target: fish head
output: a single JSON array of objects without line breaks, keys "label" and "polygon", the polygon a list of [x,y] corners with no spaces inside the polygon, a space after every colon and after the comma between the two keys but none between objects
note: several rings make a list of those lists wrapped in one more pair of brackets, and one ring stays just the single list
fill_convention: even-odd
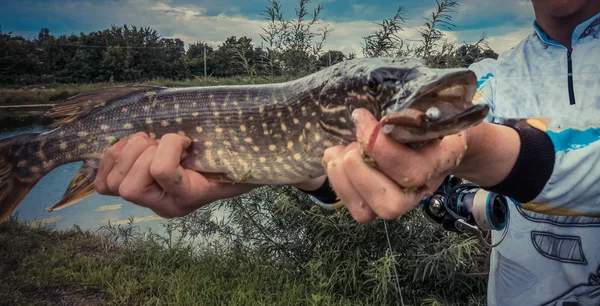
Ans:
[{"label": "fish head", "polygon": [[407,75],[401,90],[396,93],[383,107],[382,127],[381,131],[396,140],[403,143],[419,143],[458,133],[483,121],[489,112],[489,106],[484,103],[472,103],[477,87],[477,77],[473,71],[466,68],[434,69],[421,66],[415,68]]},{"label": "fish head", "polygon": [[[355,130],[350,119],[354,109],[363,108],[371,112],[382,125],[381,131],[400,142],[405,143],[423,142],[459,132],[482,121],[487,115],[489,108],[486,104],[473,104],[473,98],[476,91],[477,81],[475,73],[468,69],[430,69],[421,60],[414,58],[367,58],[351,60],[338,64],[321,92],[321,120],[327,124],[333,124],[336,128],[352,131],[352,135],[345,133],[345,138],[353,142]],[[347,118],[340,120],[343,114]]]}]

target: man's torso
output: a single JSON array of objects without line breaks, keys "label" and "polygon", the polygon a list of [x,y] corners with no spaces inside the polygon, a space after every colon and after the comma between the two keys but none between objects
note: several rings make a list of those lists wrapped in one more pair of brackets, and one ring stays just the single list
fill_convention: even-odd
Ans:
[{"label": "man's torso", "polygon": [[[503,242],[492,251],[488,296],[488,305],[600,305],[600,218],[568,216],[550,216],[523,210],[516,205],[511,205],[509,231]],[[595,27],[592,22],[587,24],[593,30],[577,41],[571,54],[572,86],[569,86],[568,77],[569,62],[567,49],[545,44],[537,35],[532,35],[519,45],[501,56],[497,61],[485,60],[472,66],[480,78],[493,80],[480,88],[477,95],[487,95],[492,102],[492,110],[497,123],[501,123],[504,118],[551,117],[550,128],[578,127],[583,128],[600,124],[600,38],[600,17]],[[493,235],[495,243],[500,238],[502,233],[498,232]]]}]

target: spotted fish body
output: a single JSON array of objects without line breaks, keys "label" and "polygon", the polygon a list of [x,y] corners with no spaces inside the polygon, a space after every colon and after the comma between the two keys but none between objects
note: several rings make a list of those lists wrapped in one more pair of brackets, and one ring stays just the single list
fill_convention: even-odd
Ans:
[{"label": "spotted fish body", "polygon": [[[224,181],[263,184],[289,184],[301,182],[325,174],[320,161],[327,147],[348,143],[355,140],[355,130],[351,117],[353,109],[366,108],[378,118],[386,116],[409,117],[407,128],[396,122],[399,133],[388,132],[390,136],[399,135],[398,141],[410,142],[406,135],[412,133],[419,142],[456,132],[457,125],[462,129],[480,122],[487,113],[487,108],[474,106],[471,101],[475,86],[474,74],[467,70],[455,70],[432,73],[419,60],[396,58],[367,58],[343,62],[300,79],[278,84],[176,88],[148,86],[127,86],[96,90],[75,96],[57,105],[49,114],[57,119],[49,131],[37,134],[24,134],[0,141],[0,221],[6,218],[41,177],[63,164],[79,161],[85,162],[63,197],[53,208],[57,209],[70,205],[94,193],[93,183],[99,160],[104,152],[119,139],[137,132],[145,132],[157,139],[168,133],[175,133],[189,137],[193,142],[182,165],[186,168],[197,170],[211,179]],[[431,106],[440,108],[442,118],[437,120],[445,129],[436,128],[436,122],[422,122],[422,116]],[[448,97],[438,95],[445,89],[438,84],[453,84],[462,90]],[[423,128],[440,132],[431,135],[423,134]],[[472,114],[459,120],[451,120],[465,113]],[[418,115],[403,115],[407,109]],[[418,90],[433,87],[424,93]]]},{"label": "spotted fish body", "polygon": [[[98,159],[104,151],[119,139],[139,131],[147,132],[152,138],[159,138],[168,133],[177,133],[193,139],[193,144],[184,163],[187,168],[202,168],[205,172],[225,174],[223,180],[256,183],[291,183],[309,179],[312,174],[318,175],[322,167],[316,157],[323,152],[323,147],[341,143],[338,139],[318,129],[318,106],[306,91],[287,85],[272,85],[267,88],[253,85],[247,86],[212,88],[208,87],[188,88],[144,88],[119,103],[88,115],[85,119],[78,120],[36,137],[39,142],[38,146],[23,146],[15,152],[20,155],[38,157],[24,162],[17,172],[24,177],[30,177],[46,172],[57,165],[81,160]],[[32,149],[36,152],[22,152]]]}]

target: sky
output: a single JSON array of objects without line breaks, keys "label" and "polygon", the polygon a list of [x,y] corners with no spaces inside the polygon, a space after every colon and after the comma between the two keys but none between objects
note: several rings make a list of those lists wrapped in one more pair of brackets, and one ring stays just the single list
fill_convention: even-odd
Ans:
[{"label": "sky", "polygon": [[[51,34],[56,35],[95,31],[123,24],[150,27],[157,30],[162,37],[179,37],[187,44],[203,41],[216,47],[229,36],[249,36],[257,46],[262,41],[260,36],[266,23],[263,14],[269,0],[75,0],[1,0],[0,5],[0,26],[2,31],[30,38],[36,37],[41,28],[48,28]],[[425,21],[422,16],[429,15],[436,6],[435,0],[402,0],[396,1],[374,0],[311,0],[308,5],[310,11],[319,4],[323,6],[321,26],[326,25],[333,29],[325,44],[325,50],[339,50],[345,53],[353,52],[362,57],[361,38],[373,33],[378,27],[375,23],[393,17],[399,6],[403,6],[406,29],[399,35],[408,39],[418,39],[418,29]],[[531,2],[522,0],[458,0],[459,5],[452,14],[453,29],[444,30],[449,40],[459,43],[477,41],[485,32],[490,47],[499,53],[508,50],[531,32],[534,17]],[[284,18],[294,18],[298,0],[280,0]]]}]

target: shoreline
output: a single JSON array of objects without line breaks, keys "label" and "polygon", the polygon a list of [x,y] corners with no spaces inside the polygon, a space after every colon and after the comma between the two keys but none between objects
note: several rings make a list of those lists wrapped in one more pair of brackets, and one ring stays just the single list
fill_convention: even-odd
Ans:
[{"label": "shoreline", "polygon": [[0,108],[0,128],[4,129],[17,128],[24,127],[32,125],[46,125],[52,123],[53,120],[49,117],[45,115],[46,111],[52,107],[26,107],[14,105],[16,106],[8,108]]}]

